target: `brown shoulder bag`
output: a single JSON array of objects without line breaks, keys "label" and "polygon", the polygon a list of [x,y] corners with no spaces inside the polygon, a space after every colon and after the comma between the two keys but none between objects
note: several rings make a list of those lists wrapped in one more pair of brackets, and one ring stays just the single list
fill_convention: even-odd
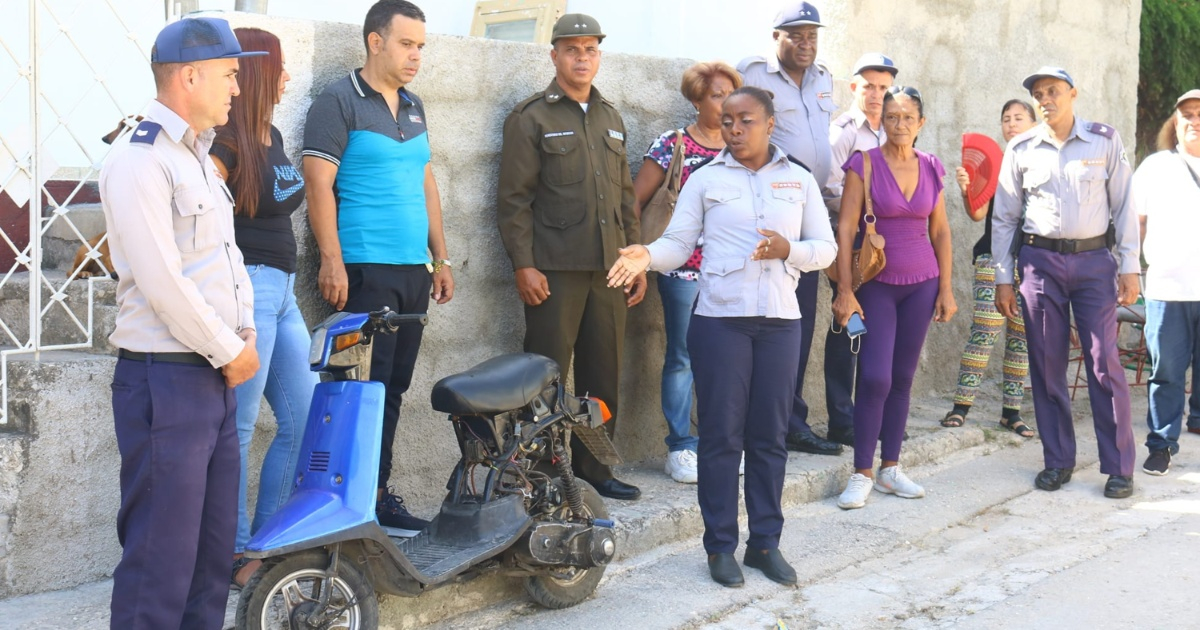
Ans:
[{"label": "brown shoulder bag", "polygon": [[651,243],[662,236],[672,217],[674,208],[677,202],[681,185],[683,154],[683,133],[680,129],[676,134],[676,140],[670,166],[663,183],[643,208],[641,214],[641,239],[643,244]]},{"label": "brown shoulder bag", "polygon": [[[852,272],[851,290],[857,291],[865,282],[870,281],[880,273],[886,265],[885,238],[877,233],[875,225],[877,219],[873,211],[873,202],[871,196],[871,177],[872,171],[871,160],[868,152],[862,151],[865,212],[865,231],[860,248],[853,249],[851,262]],[[836,263],[826,269],[830,279],[838,283]]]}]

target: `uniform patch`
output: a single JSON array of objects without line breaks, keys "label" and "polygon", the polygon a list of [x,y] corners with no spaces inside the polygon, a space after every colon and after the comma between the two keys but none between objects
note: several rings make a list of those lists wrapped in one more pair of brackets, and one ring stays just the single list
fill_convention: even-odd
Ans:
[{"label": "uniform patch", "polygon": [[783,181],[781,182],[772,182],[770,186],[774,189],[803,189],[802,182],[796,181]]},{"label": "uniform patch", "polygon": [[609,136],[623,142],[625,138],[623,133],[615,130],[609,129],[608,132]]},{"label": "uniform patch", "polygon": [[161,125],[155,122],[143,120],[137,127],[130,138],[130,143],[138,143],[153,144],[158,134],[162,129]]},{"label": "uniform patch", "polygon": [[1095,159],[1081,159],[1080,163],[1085,166],[1104,166],[1107,162],[1106,158],[1097,158]]},{"label": "uniform patch", "polygon": [[544,138],[551,138],[576,135],[574,131],[562,131],[560,132],[553,132],[544,134]]},{"label": "uniform patch", "polygon": [[829,98],[833,97],[831,92],[821,92],[817,94],[817,98],[820,99]]},{"label": "uniform patch", "polygon": [[410,122],[417,124],[424,124],[421,116],[413,114],[408,115]]}]

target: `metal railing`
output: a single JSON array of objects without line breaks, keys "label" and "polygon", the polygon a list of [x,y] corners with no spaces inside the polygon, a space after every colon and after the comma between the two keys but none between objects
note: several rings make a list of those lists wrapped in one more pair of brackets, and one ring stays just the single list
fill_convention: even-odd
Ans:
[{"label": "metal railing", "polygon": [[[102,266],[100,249],[103,239],[91,245],[72,212],[87,204],[81,202],[90,191],[108,149],[95,144],[103,134],[144,107],[148,94],[122,88],[122,84],[137,83],[142,90],[149,77],[149,50],[154,32],[163,24],[160,0],[29,0],[4,4],[9,24],[0,30],[0,192],[13,203],[0,205],[0,298],[6,302],[0,310],[0,424],[9,423],[9,359],[15,355],[32,354],[37,361],[42,351],[92,347],[93,341],[94,281],[111,282],[103,275],[85,280],[79,276],[83,266],[68,265],[66,271],[45,269],[45,241],[52,230],[72,246],[86,247],[86,259]],[[52,317],[68,329],[56,339],[47,339],[45,322]],[[57,169],[55,153],[75,153],[73,169]],[[21,9],[27,10],[28,32],[20,32]],[[13,225],[22,225],[27,213],[28,233]],[[21,299],[28,301],[25,310],[13,303]],[[129,79],[137,73],[144,73],[144,79]],[[62,179],[65,171],[74,170],[69,178]],[[52,179],[57,186],[53,191],[47,185]],[[22,298],[21,283],[28,283]]]}]

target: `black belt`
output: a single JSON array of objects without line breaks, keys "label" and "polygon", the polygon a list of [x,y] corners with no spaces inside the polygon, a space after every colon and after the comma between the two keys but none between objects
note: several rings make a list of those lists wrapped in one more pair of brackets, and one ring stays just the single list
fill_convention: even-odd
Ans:
[{"label": "black belt", "polygon": [[123,359],[127,359],[142,362],[160,362],[212,367],[210,362],[199,354],[192,352],[170,352],[148,353],[136,352],[120,349],[118,352],[118,356]]},{"label": "black belt", "polygon": [[1105,234],[1085,239],[1053,239],[1027,233],[1023,233],[1021,239],[1022,244],[1063,254],[1081,253],[1101,249],[1108,247],[1107,236]]}]

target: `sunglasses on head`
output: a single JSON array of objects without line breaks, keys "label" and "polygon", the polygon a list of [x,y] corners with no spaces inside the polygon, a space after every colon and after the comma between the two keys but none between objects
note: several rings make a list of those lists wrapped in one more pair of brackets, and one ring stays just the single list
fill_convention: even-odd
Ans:
[{"label": "sunglasses on head", "polygon": [[922,100],[920,92],[915,88],[907,86],[892,86],[887,91],[893,95],[902,93],[918,100]]}]

